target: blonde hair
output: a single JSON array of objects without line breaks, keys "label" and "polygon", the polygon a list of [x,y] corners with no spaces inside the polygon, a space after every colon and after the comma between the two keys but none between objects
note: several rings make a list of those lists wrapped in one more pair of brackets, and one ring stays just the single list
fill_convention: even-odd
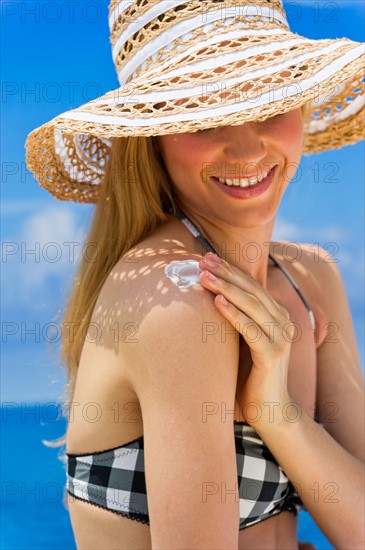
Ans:
[{"label": "blonde hair", "polygon": [[[66,367],[66,382],[61,410],[64,417],[69,418],[68,410],[64,406],[73,400],[78,369],[85,336],[98,296],[109,273],[121,257],[143,239],[154,231],[159,225],[167,220],[167,214],[173,211],[175,200],[172,187],[161,157],[157,151],[154,138],[142,137],[116,138],[112,144],[108,164],[90,229],[85,242],[88,252],[86,260],[82,255],[68,298],[62,321],[60,360],[61,365]],[[43,441],[47,446],[58,447],[66,443],[66,433],[55,441]],[[65,327],[73,327],[72,338],[69,330]],[[60,458],[64,462],[65,454]],[[90,256],[89,249],[94,251]]]}]

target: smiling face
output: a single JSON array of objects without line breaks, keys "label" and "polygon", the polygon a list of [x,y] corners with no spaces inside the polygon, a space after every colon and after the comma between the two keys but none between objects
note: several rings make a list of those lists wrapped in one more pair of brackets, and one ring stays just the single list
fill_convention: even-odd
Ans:
[{"label": "smiling face", "polygon": [[[302,153],[303,129],[302,112],[301,107],[284,114],[259,122],[250,122],[235,126],[226,126],[190,133],[157,136],[156,140],[182,209],[188,212],[196,212],[209,218],[213,217],[234,225],[252,227],[264,224],[274,217],[286,188],[296,172]],[[215,178],[232,179],[237,178],[260,177],[276,165],[272,182],[264,192],[255,195],[254,187],[244,194],[249,195],[243,199],[227,192],[223,185],[218,183]]]}]

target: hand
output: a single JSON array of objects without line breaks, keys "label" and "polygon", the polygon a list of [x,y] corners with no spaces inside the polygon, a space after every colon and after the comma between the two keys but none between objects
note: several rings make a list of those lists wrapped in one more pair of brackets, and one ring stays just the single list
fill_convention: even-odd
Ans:
[{"label": "hand", "polygon": [[[241,410],[244,412],[249,404],[255,403],[255,407],[261,407],[262,416],[258,421],[254,421],[254,429],[269,422],[269,412],[274,410],[274,416],[282,418],[281,409],[278,416],[278,408],[273,405],[268,407],[268,403],[276,403],[281,407],[292,401],[288,392],[288,370],[292,339],[294,335],[294,327],[290,322],[290,317],[288,311],[276,302],[268,292],[251,276],[223,260],[214,267],[207,265],[205,259],[212,260],[212,254],[208,252],[198,264],[201,270],[200,281],[203,286],[218,296],[213,300],[216,307],[221,313],[238,331],[249,346],[252,360],[252,368],[242,391],[238,397]],[[208,271],[216,276],[217,280],[211,281],[204,272]],[[224,306],[218,295],[223,295],[228,302],[228,306]]]}]

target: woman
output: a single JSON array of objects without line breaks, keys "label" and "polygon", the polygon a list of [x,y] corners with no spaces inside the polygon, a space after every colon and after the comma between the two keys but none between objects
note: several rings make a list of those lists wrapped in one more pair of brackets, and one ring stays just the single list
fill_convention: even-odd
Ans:
[{"label": "woman", "polygon": [[[271,242],[276,212],[303,154],[358,142],[362,137],[361,69],[365,66],[362,45],[346,40],[311,41],[290,33],[280,1],[232,2],[236,15],[217,2],[112,2],[110,8],[111,41],[121,89],[50,121],[27,138],[27,162],[42,184],[59,199],[98,203],[88,239],[88,253],[81,263],[63,321],[71,330],[64,338],[62,349],[68,371],[67,489],[69,510],[78,548],[297,548],[297,512],[304,506],[336,548],[363,548],[363,505],[364,483],[363,383],[353,327],[340,272],[320,248],[319,262],[308,245],[301,245],[299,259],[287,258],[284,242]],[[336,344],[327,342],[327,322],[336,323],[340,335]],[[327,413],[328,402],[339,404],[338,423]]]}]

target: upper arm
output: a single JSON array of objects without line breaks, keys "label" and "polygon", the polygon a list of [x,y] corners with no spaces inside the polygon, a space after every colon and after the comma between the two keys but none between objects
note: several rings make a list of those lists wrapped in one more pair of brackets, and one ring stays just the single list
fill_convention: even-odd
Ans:
[{"label": "upper arm", "polygon": [[161,269],[159,274],[151,274],[146,284],[154,297],[152,307],[148,308],[139,324],[138,345],[129,350],[129,363],[133,369],[131,379],[140,403],[143,421],[145,471],[152,544],[154,548],[238,548],[239,508],[236,459],[233,426],[233,417],[238,368],[238,341],[230,334],[224,337],[222,330],[225,320],[213,304],[214,295],[200,285],[181,290],[167,280]]},{"label": "upper arm", "polygon": [[353,323],[344,285],[339,268],[333,258],[324,249],[320,249],[319,260],[316,268],[323,292],[322,297],[322,309],[326,312],[327,326],[327,333],[322,343],[317,350],[317,400],[320,420],[323,424],[325,429],[351,454],[361,460],[365,461],[364,412],[364,383]]}]

